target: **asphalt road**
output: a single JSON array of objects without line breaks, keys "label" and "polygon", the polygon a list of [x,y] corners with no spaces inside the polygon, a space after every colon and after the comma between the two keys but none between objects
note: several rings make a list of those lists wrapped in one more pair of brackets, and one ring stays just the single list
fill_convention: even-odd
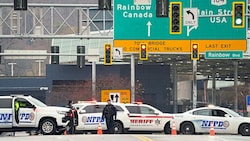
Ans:
[{"label": "asphalt road", "polygon": [[151,134],[125,134],[121,135],[119,134],[109,135],[105,134],[101,135],[92,134],[86,135],[61,135],[43,136],[45,135],[29,136],[28,134],[20,133],[16,133],[15,136],[1,136],[0,139],[2,141],[249,141],[249,137],[245,137],[240,135],[217,135],[213,136],[205,135],[177,135]]}]

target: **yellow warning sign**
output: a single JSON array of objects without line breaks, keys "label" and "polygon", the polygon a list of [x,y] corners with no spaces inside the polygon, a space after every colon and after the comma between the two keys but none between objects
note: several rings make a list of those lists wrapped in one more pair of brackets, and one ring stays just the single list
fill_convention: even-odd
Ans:
[{"label": "yellow warning sign", "polygon": [[102,102],[106,102],[109,98],[113,103],[130,103],[130,90],[101,90],[101,100]]},{"label": "yellow warning sign", "polygon": [[204,53],[207,51],[230,51],[234,50],[241,51],[245,52],[247,48],[247,41],[245,40],[114,40],[114,46],[123,48],[123,52],[126,53],[139,53],[140,51],[140,44],[143,43],[147,43],[148,47],[148,52],[155,53],[190,53],[191,51],[191,44],[194,43],[199,44],[199,51],[200,53]]},{"label": "yellow warning sign", "polygon": [[114,40],[114,46],[117,47],[121,47],[123,48],[123,52],[127,53],[138,52],[140,51],[140,44],[143,43],[147,43],[148,47],[148,52],[189,52],[190,50],[190,40]]}]

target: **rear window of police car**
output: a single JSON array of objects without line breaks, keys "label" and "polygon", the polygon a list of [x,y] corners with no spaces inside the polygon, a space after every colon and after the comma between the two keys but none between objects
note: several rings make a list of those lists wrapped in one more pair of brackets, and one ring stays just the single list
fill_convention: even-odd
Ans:
[{"label": "rear window of police car", "polygon": [[12,99],[4,98],[5,99],[0,99],[0,108],[12,108]]},{"label": "rear window of police car", "polygon": [[148,107],[144,106],[127,106],[129,105],[125,106],[132,115],[133,113],[136,114],[155,114],[154,110]]},{"label": "rear window of police car", "polygon": [[[105,105],[89,105],[83,108],[83,110],[86,110],[86,113],[102,113],[103,109],[104,109]],[[117,111],[124,111],[120,106],[116,105],[114,105]]]}]

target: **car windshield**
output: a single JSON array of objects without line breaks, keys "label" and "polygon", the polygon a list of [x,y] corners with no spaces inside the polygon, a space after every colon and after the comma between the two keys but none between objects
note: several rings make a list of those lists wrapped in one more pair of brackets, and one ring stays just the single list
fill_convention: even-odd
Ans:
[{"label": "car windshield", "polygon": [[241,115],[240,115],[234,111],[230,109],[226,109],[226,113],[227,112],[233,116],[234,117],[241,117]]},{"label": "car windshield", "polygon": [[46,107],[47,105],[40,101],[32,97],[29,97],[30,103],[31,101],[33,105],[34,104],[36,106],[42,107]]}]

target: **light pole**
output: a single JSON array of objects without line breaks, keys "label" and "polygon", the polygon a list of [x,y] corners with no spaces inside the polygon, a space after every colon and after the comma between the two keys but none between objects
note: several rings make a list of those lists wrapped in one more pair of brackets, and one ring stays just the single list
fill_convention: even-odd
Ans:
[{"label": "light pole", "polygon": [[14,76],[14,65],[17,63],[9,63],[7,64],[11,66],[11,76]]},{"label": "light pole", "polygon": [[237,87],[238,79],[238,61],[234,61],[233,63],[234,67],[234,84],[235,96],[234,109],[237,113],[238,111],[238,91]]}]

